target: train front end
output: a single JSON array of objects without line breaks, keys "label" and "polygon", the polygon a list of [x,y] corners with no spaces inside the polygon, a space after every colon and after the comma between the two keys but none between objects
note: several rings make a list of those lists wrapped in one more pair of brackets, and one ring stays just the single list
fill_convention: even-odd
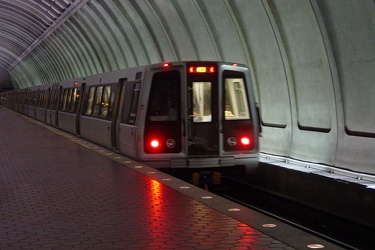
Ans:
[{"label": "train front end", "polygon": [[147,103],[140,129],[139,158],[151,166],[167,168],[201,168],[245,166],[248,171],[254,169],[258,163],[259,145],[258,147],[259,124],[254,99],[253,88],[249,70],[245,65],[217,62],[180,62],[155,65],[151,66],[146,72],[144,87],[144,99]]}]

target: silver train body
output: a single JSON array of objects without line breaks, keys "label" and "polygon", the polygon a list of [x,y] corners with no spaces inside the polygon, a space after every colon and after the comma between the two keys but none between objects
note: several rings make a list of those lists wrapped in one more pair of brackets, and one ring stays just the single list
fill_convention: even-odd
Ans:
[{"label": "silver train body", "polygon": [[36,86],[25,89],[1,93],[1,104],[11,109],[115,151],[123,155],[156,168],[202,168],[244,166],[250,171],[258,165],[259,147],[258,142],[259,124],[249,69],[244,65],[220,62],[177,62],[156,64],[62,81],[58,83]]}]

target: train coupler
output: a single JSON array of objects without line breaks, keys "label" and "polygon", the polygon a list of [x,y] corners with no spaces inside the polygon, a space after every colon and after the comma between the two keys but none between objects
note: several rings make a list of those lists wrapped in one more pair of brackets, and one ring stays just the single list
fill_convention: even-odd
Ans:
[{"label": "train coupler", "polygon": [[207,191],[209,187],[217,186],[221,185],[221,173],[219,172],[206,171],[202,171],[202,172],[192,174],[192,184],[203,188]]}]

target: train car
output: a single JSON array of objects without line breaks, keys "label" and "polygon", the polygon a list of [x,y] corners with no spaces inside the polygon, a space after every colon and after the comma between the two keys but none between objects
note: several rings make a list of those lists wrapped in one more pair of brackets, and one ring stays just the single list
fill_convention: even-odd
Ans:
[{"label": "train car", "polygon": [[80,135],[79,130],[80,109],[82,92],[85,82],[85,77],[75,78],[76,79],[65,80],[61,82],[51,91],[51,95],[54,94],[53,103],[51,102],[50,121],[53,125],[63,130],[73,134]]},{"label": "train car", "polygon": [[258,162],[258,124],[249,71],[246,66],[236,64],[212,62],[185,62],[172,64],[158,65],[150,68],[146,73],[144,83],[145,88],[141,92],[141,101],[140,120],[137,127],[140,134],[137,145],[138,159],[147,162],[155,162],[172,167],[223,167],[239,165],[244,165],[250,168]]},{"label": "train car", "polygon": [[38,90],[39,86],[32,86],[34,87],[29,87],[26,92],[26,97],[24,109],[24,114],[32,118],[35,118],[36,116],[36,107],[38,102],[39,94]]},{"label": "train car", "polygon": [[50,125],[56,127],[58,127],[58,111],[60,96],[61,88],[58,87],[58,83],[53,83],[48,86],[47,95],[46,109],[46,113],[45,122]]},{"label": "train car", "polygon": [[34,87],[34,88],[38,88],[34,91],[35,99],[36,99],[34,103],[35,107],[34,106],[35,112],[35,116],[34,118],[45,123],[47,122],[47,108],[49,100],[50,90],[51,84],[45,84],[47,85],[42,85]]},{"label": "train car", "polygon": [[258,163],[258,147],[259,125],[254,99],[253,90],[249,69],[245,65],[221,62],[202,61],[161,63],[63,81],[57,84],[46,86],[43,90],[32,88],[28,93],[33,105],[28,105],[28,114],[40,120],[42,116],[36,107],[45,108],[44,122],[74,134],[156,168],[200,168],[244,166],[251,171]]}]

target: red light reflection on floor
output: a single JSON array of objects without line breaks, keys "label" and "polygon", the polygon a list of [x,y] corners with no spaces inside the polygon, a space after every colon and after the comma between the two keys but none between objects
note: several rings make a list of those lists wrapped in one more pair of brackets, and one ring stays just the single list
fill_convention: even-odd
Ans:
[{"label": "red light reflection on floor", "polygon": [[169,225],[168,219],[166,217],[166,212],[164,207],[163,209],[163,191],[165,187],[157,181],[150,179],[148,187],[149,187],[148,198],[148,213],[149,233],[149,237],[152,237],[153,239],[158,238]]},{"label": "red light reflection on floor", "polygon": [[248,224],[243,223],[239,223],[237,226],[237,227],[242,233],[242,234],[237,241],[238,241],[237,247],[246,247],[251,245],[255,245],[255,246],[261,242],[262,240],[259,236],[259,232],[252,228],[247,225]]}]

